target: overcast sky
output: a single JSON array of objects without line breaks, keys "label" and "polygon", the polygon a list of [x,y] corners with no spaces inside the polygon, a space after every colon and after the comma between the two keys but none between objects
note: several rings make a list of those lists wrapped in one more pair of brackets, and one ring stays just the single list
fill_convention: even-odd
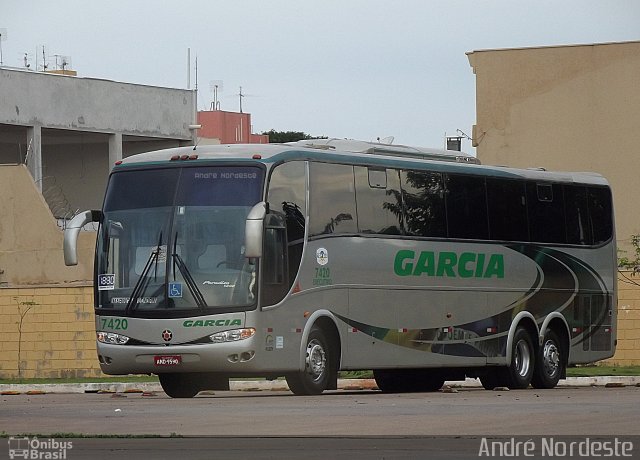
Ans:
[{"label": "overcast sky", "polygon": [[[473,50],[640,40],[640,1],[636,0],[396,0],[178,0],[76,0],[0,0],[0,29],[6,32],[1,43],[4,66],[22,67],[26,52],[32,68],[42,66],[42,45],[50,65],[55,66],[55,55],[69,56],[78,75],[134,83],[181,88],[187,88],[187,48],[192,49],[191,86],[195,86],[195,56],[198,64],[199,109],[208,109],[212,103],[211,81],[223,81],[223,90],[219,96],[221,110],[239,111],[239,86],[245,94],[242,111],[251,113],[255,132],[297,130],[314,135],[369,140],[393,135],[396,143],[442,148],[445,133],[452,135],[459,129],[470,135],[475,119],[475,78],[465,53]],[[465,142],[462,149],[473,152],[469,142]]]}]

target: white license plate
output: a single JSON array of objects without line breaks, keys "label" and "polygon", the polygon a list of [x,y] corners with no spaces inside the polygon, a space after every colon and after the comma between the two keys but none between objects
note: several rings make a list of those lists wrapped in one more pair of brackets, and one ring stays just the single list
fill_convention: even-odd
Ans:
[{"label": "white license plate", "polygon": [[165,355],[161,356],[154,356],[154,364],[157,366],[176,366],[181,364],[182,360],[180,355]]}]

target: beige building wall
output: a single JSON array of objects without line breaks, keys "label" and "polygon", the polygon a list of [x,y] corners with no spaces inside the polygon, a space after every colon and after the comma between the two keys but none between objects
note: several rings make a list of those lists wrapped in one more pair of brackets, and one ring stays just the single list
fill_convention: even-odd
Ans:
[{"label": "beige building wall", "polygon": [[640,193],[640,41],[618,43],[515,49],[473,51],[467,55],[476,77],[476,123],[472,135],[481,163],[525,167],[543,167],[550,170],[589,171],[601,173],[610,181],[614,195],[617,234],[620,246],[628,250],[630,235],[640,233],[640,213],[637,207],[637,197]]},{"label": "beige building wall", "polygon": [[65,267],[63,260],[63,232],[57,225],[49,209],[27,169],[24,165],[0,165],[0,264],[0,378],[89,377],[101,375],[96,355],[92,281],[95,232],[82,232],[79,239],[79,264],[75,267]]}]

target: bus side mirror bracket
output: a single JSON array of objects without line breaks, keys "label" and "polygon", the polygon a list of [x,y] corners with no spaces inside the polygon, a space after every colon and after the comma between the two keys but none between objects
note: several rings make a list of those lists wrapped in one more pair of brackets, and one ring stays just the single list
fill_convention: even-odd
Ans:
[{"label": "bus side mirror bracket", "polygon": [[245,257],[250,258],[262,258],[264,227],[264,222],[266,215],[268,212],[268,205],[265,201],[255,204],[247,216],[245,228]]},{"label": "bus side mirror bracket", "polygon": [[83,226],[91,222],[100,222],[102,218],[102,212],[99,210],[89,210],[80,213],[73,217],[66,227],[64,233],[64,239],[63,246],[65,266],[73,266],[77,265],[77,241],[79,233]]}]

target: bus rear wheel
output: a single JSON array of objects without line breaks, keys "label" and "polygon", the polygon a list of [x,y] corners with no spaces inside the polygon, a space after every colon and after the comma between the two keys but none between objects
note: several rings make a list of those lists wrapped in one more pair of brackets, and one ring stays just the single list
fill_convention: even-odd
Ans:
[{"label": "bus rear wheel", "polygon": [[444,375],[437,370],[425,369],[377,369],[373,371],[375,380],[378,387],[383,393],[431,392],[439,390],[443,385],[445,381]]},{"label": "bus rear wheel", "polygon": [[564,373],[566,360],[564,358],[560,341],[557,334],[552,330],[548,330],[545,334],[542,346],[537,358],[531,383],[534,388],[543,389],[549,389],[555,387]]},{"label": "bus rear wheel", "polygon": [[170,398],[192,398],[197,395],[200,390],[200,384],[199,379],[188,373],[180,374],[182,373],[173,373],[171,374],[159,374],[158,376],[163,390]]},{"label": "bus rear wheel", "polygon": [[535,357],[533,342],[529,333],[523,328],[519,327],[514,334],[510,364],[507,369],[509,381],[507,386],[511,389],[524,389],[528,387],[531,382],[534,373]]},{"label": "bus rear wheel", "polygon": [[289,389],[296,395],[316,395],[321,393],[328,388],[331,380],[331,374],[336,368],[329,344],[323,331],[317,327],[313,327],[310,332],[307,341],[305,353],[305,369],[301,372],[289,374],[285,376]]}]

